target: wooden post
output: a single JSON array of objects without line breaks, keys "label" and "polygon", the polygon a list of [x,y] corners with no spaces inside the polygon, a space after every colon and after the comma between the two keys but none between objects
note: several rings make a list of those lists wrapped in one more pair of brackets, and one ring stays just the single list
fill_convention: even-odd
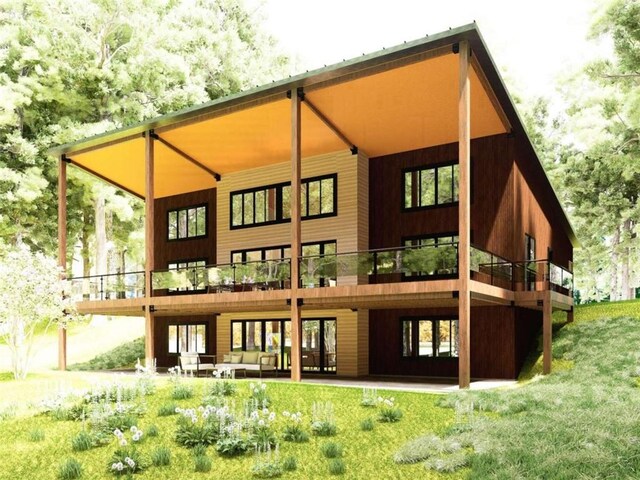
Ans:
[{"label": "wooden post", "polygon": [[572,323],[574,320],[574,307],[571,307],[570,310],[567,311],[566,316],[566,323]]},{"label": "wooden post", "polygon": [[459,94],[458,103],[459,155],[459,239],[458,247],[459,261],[458,269],[459,285],[459,382],[459,388],[468,388],[470,384],[470,292],[469,288],[470,278],[470,141],[470,92],[469,69],[469,47],[468,42],[462,40],[459,44]]},{"label": "wooden post", "polygon": [[551,291],[547,289],[544,293],[543,304],[543,374],[547,375],[547,374],[551,373],[552,355],[552,314]]},{"label": "wooden post", "polygon": [[152,131],[147,131],[145,137],[145,300],[145,361],[148,366],[153,364],[155,358],[154,345],[154,338],[155,316],[152,310],[152,281],[151,274],[155,267],[154,262],[154,161],[154,140]]},{"label": "wooden post", "polygon": [[[65,156],[60,156],[58,164],[58,243],[59,249],[58,253],[59,265],[63,271],[62,276],[66,277],[67,260],[66,262],[67,238],[67,165]],[[65,327],[61,325],[58,328],[58,369],[62,371],[66,370],[67,358],[67,332]]]},{"label": "wooden post", "polygon": [[301,380],[301,350],[302,334],[301,307],[298,303],[299,273],[299,261],[301,254],[301,127],[301,98],[297,91],[291,91],[291,98],[291,269],[291,333],[292,337],[291,348],[291,380],[297,382]]}]

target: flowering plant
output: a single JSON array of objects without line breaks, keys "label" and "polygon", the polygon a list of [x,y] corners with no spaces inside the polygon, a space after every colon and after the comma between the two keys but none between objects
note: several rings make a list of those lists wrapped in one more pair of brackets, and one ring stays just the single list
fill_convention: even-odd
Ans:
[{"label": "flowering plant", "polygon": [[399,421],[402,417],[402,412],[399,408],[395,406],[395,401],[393,397],[385,398],[380,396],[377,400],[379,410],[378,417],[379,422],[394,423]]},{"label": "flowering plant", "polygon": [[337,433],[337,429],[334,412],[333,405],[331,402],[314,402],[312,406],[312,410],[311,429],[314,434],[320,436],[332,436]]},{"label": "flowering plant", "polygon": [[267,393],[267,385],[263,382],[259,382],[255,385],[252,381],[249,386],[250,390],[250,399],[256,402],[257,408],[267,408],[270,404],[270,398]]},{"label": "flowering plant", "polygon": [[270,412],[268,408],[264,408],[260,410],[255,410],[251,412],[246,421],[246,428],[249,433],[251,443],[260,448],[266,448],[267,445],[272,446],[276,445],[276,437],[273,428],[273,423],[275,420],[276,416],[275,412]]},{"label": "flowering plant", "polygon": [[377,403],[378,396],[376,388],[368,388],[364,387],[362,391],[362,396],[361,405],[367,407],[376,407]]},{"label": "flowering plant", "polygon": [[114,453],[108,464],[109,471],[114,475],[119,476],[140,473],[148,467],[148,463],[144,457],[137,451],[137,444],[141,442],[143,437],[143,431],[134,426],[129,429],[131,435],[130,440],[127,440],[127,435],[119,429],[115,429],[113,433],[117,439],[120,447]]},{"label": "flowering plant", "polygon": [[283,435],[283,439],[286,441],[298,443],[307,442],[309,439],[309,435],[304,430],[302,426],[302,412],[292,413],[285,411],[281,414],[286,420]]},{"label": "flowering plant", "polygon": [[178,426],[176,433],[176,441],[185,447],[192,448],[198,445],[213,445],[234,423],[234,417],[230,411],[228,406],[218,407],[209,405],[205,406],[201,406],[196,409],[186,409],[176,408],[176,411],[179,415],[177,422]]}]

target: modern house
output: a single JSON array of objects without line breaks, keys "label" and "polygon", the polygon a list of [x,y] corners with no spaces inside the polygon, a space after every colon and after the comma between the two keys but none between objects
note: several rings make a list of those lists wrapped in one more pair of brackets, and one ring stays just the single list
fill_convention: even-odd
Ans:
[{"label": "modern house", "polygon": [[[146,317],[146,356],[162,366],[176,366],[181,350],[218,356],[218,361],[232,350],[277,352],[279,368],[298,381],[304,373],[362,376],[458,377],[460,387],[468,386],[471,378],[515,378],[542,328],[545,372],[551,369],[551,314],[559,308],[572,316],[572,253],[577,241],[475,23],[207,103],[123,129],[52,149],[60,163],[60,261],[66,267],[66,169],[72,164],[145,200],[146,265],[144,272],[128,272],[73,279],[79,312]],[[66,336],[60,331],[60,366],[66,366]]]}]

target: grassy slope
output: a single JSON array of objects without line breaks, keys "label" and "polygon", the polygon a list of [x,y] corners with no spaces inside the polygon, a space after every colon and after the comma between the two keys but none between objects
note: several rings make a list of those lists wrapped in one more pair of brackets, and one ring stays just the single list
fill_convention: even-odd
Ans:
[{"label": "grassy slope", "polygon": [[596,478],[640,478],[640,394],[637,377],[640,373],[640,301],[588,306],[576,309],[575,323],[559,328],[554,338],[553,355],[564,368],[545,378],[539,377],[517,389],[486,392],[471,392],[447,397],[443,403],[453,406],[456,401],[473,402],[476,410],[499,413],[489,420],[476,416],[470,426],[476,455],[471,456],[471,478],[486,479],[540,478],[551,479]]},{"label": "grassy slope", "polygon": [[[270,382],[268,388],[276,412],[301,410],[308,426],[313,401],[333,401],[339,430],[337,436],[331,439],[344,445],[347,471],[343,478],[351,479],[374,478],[394,479],[413,478],[440,478],[439,474],[426,474],[421,465],[396,466],[391,459],[392,453],[406,440],[428,430],[442,432],[453,419],[452,410],[436,406],[436,396],[405,392],[385,393],[395,397],[405,415],[398,424],[377,424],[373,432],[359,431],[359,421],[374,414],[372,410],[360,406],[361,390],[351,388]],[[111,478],[105,467],[115,447],[115,443],[86,452],[72,453],[70,439],[83,428],[79,422],[55,421],[43,416],[30,416],[3,422],[0,431],[0,456],[3,460],[0,479],[35,478],[40,480],[55,479],[59,463],[70,457],[77,458],[85,467],[85,479]],[[155,395],[146,399],[148,411],[138,425],[144,430],[151,424],[156,424],[160,430],[159,438],[147,438],[142,448],[146,453],[161,445],[170,446],[174,462],[169,467],[153,468],[134,478],[145,479],[174,479],[221,478],[233,480],[250,478],[250,470],[254,460],[251,454],[235,459],[221,459],[210,447],[209,454],[213,460],[213,471],[209,474],[193,473],[193,461],[189,451],[176,445],[173,440],[176,417],[157,418],[156,413],[159,405],[170,401],[170,389],[165,386]],[[322,456],[318,447],[328,439],[312,438],[308,444],[281,443],[281,456],[296,455],[299,464],[298,471],[285,474],[282,478],[330,478],[327,472],[327,461]],[[248,392],[248,381],[239,380],[239,389],[236,395],[236,404],[241,405]],[[44,430],[46,438],[42,443],[29,442],[29,432],[37,428]],[[182,407],[197,406],[202,390],[194,399],[176,402]],[[204,379],[194,379],[199,389],[203,388]],[[82,377],[74,373],[73,381],[81,381]],[[7,395],[0,388],[0,398]]]}]

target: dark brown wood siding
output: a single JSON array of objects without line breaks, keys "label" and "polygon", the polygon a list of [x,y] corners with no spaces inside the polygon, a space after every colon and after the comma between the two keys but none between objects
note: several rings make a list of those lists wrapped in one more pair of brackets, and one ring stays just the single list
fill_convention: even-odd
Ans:
[{"label": "dark brown wood siding", "polygon": [[[179,260],[206,259],[209,264],[216,264],[216,189],[209,189],[180,195],[155,199],[155,269],[166,269],[169,263]],[[168,241],[168,211],[203,204],[207,204],[207,234],[206,238],[176,240]]]},{"label": "dark brown wood siding", "polygon": [[[517,378],[525,358],[536,339],[541,326],[541,312],[507,307],[472,307],[471,312],[471,377],[476,378],[491,378],[512,379]],[[370,374],[415,376],[456,377],[458,373],[458,360],[454,358],[403,358],[401,348],[401,318],[430,318],[436,316],[457,316],[457,309],[405,309],[401,310],[370,310],[369,342]]]},{"label": "dark brown wood siding", "polygon": [[[554,261],[566,267],[572,258],[572,245],[558,217],[563,213],[556,211],[549,199],[540,198],[539,188],[530,179],[535,178],[529,166],[534,159],[530,158],[524,148],[518,148],[518,139],[504,134],[471,140],[472,199],[471,208],[471,238],[473,244],[513,261],[524,261],[524,234],[528,233],[536,238],[537,258],[547,258],[547,249],[552,248]],[[403,170],[407,168],[438,164],[457,160],[458,147],[457,143],[379,157],[370,159],[369,177],[370,191],[369,230],[370,248],[398,247],[406,237],[430,234],[442,234],[458,231],[458,206],[454,205],[411,211],[402,211],[403,193]]]},{"label": "dark brown wood siding", "polygon": [[170,354],[168,351],[168,329],[169,325],[185,324],[207,324],[207,332],[206,353],[212,355],[216,354],[216,316],[211,316],[191,316],[169,317],[156,317],[155,324],[155,351],[157,366],[163,368],[168,368],[173,367],[179,364],[178,354]]}]

